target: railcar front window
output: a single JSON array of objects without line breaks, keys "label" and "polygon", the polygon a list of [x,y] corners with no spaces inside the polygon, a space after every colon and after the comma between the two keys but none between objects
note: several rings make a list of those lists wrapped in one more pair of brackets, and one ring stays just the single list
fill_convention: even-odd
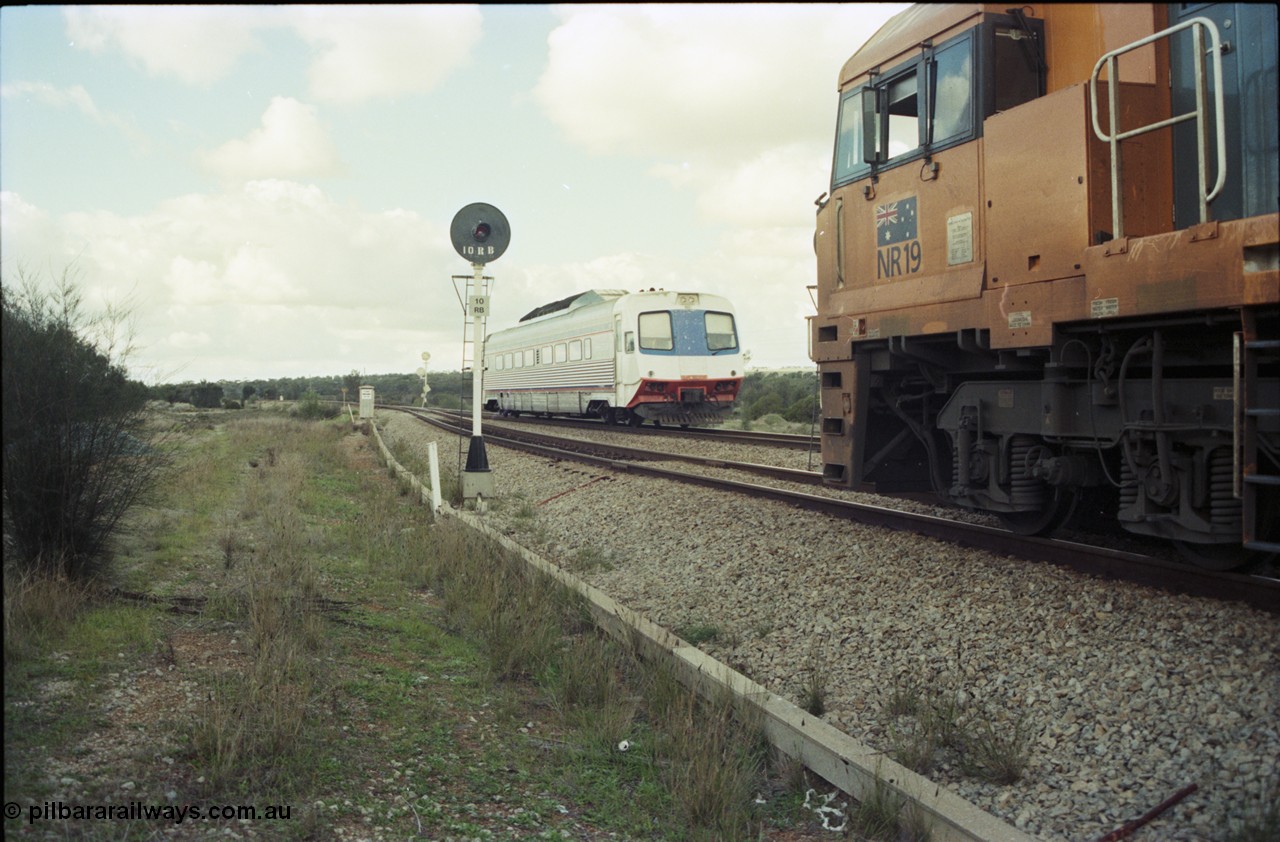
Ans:
[{"label": "railcar front window", "polygon": [[644,313],[639,316],[639,327],[640,349],[647,350],[671,351],[674,347],[673,333],[670,312],[656,312]]},{"label": "railcar front window", "polygon": [[721,351],[736,350],[738,345],[734,320],[733,316],[727,313],[707,312],[705,316],[705,322],[708,350],[714,352]]}]

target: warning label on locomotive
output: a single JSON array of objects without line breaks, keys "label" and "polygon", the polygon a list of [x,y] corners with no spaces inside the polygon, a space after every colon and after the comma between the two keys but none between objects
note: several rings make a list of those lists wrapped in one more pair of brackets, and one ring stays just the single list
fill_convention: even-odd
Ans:
[{"label": "warning label on locomotive", "polygon": [[973,260],[972,212],[968,212],[947,218],[947,231],[948,265],[952,266],[974,261]]},{"label": "warning label on locomotive", "polygon": [[882,279],[913,274],[920,271],[922,262],[922,249],[918,240],[917,215],[917,197],[912,196],[889,204],[875,206],[875,226],[878,257],[878,278]]},{"label": "warning label on locomotive", "polygon": [[1032,326],[1032,313],[1029,311],[1018,311],[1008,313],[1008,325],[1010,329],[1015,329],[1028,328]]},{"label": "warning label on locomotive", "polygon": [[1109,298],[1105,299],[1095,299],[1090,302],[1091,318],[1100,318],[1113,317],[1119,315],[1119,307],[1118,298]]}]

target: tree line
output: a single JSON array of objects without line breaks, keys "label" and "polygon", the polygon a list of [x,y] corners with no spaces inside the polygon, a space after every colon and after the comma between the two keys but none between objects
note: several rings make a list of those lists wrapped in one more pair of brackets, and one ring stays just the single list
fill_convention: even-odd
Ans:
[{"label": "tree line", "polygon": [[[255,401],[297,401],[310,396],[322,401],[359,401],[359,386],[373,386],[378,403],[401,405],[422,405],[423,378],[415,374],[383,374],[367,375],[354,371],[344,375],[211,382],[207,381],[157,385],[150,388],[150,399],[173,403],[188,403],[201,408],[237,408]],[[778,415],[793,423],[812,423],[817,406],[816,373],[812,371],[752,371],[745,376],[734,416],[750,422],[768,415]],[[473,375],[469,372],[429,372],[427,406],[448,409],[458,409],[470,404]]]}]

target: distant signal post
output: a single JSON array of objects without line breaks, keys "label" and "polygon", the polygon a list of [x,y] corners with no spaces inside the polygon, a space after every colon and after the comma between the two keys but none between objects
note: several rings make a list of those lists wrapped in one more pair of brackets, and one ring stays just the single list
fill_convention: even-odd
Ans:
[{"label": "distant signal post", "polygon": [[472,404],[473,408],[472,431],[466,463],[462,476],[462,498],[475,500],[477,510],[483,510],[484,501],[494,496],[494,480],[488,464],[481,428],[481,413],[483,398],[484,328],[490,305],[490,290],[483,272],[485,264],[497,259],[505,252],[510,240],[510,229],[506,217],[494,206],[484,203],[473,203],[462,208],[455,216],[451,225],[451,240],[456,252],[471,263],[473,274],[468,283],[465,305],[474,344]]}]

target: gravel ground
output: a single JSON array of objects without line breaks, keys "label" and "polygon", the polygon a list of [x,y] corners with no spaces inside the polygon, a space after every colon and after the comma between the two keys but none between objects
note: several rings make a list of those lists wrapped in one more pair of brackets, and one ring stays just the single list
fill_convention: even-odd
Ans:
[{"label": "gravel ground", "polygon": [[[1019,782],[1003,786],[966,773],[954,752],[940,751],[928,776],[979,807],[1044,840],[1089,840],[1111,831],[1193,782],[1200,789],[1132,836],[1136,840],[1219,840],[1256,812],[1280,782],[1280,618],[1253,609],[1097,580],[1049,565],[1035,565],[761,501],[489,447],[488,456],[499,491],[487,517],[493,525],[667,628],[715,627],[720,633],[700,647],[773,691],[798,702],[816,678],[824,692],[827,722],[885,752],[908,746],[916,718],[890,713],[890,702],[937,695],[953,705],[974,734],[989,723],[998,735],[1024,729],[1030,758]],[[456,469],[457,438],[396,412],[378,416],[386,438],[419,448],[436,439],[446,469]],[[761,462],[739,448],[717,456]]]}]

